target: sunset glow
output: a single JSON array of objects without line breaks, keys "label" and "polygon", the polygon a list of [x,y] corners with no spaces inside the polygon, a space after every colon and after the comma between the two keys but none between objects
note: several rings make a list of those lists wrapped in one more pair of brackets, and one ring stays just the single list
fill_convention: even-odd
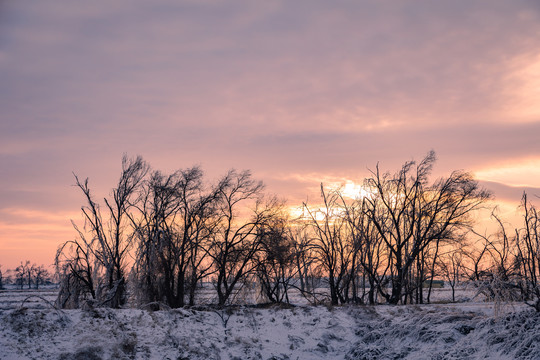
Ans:
[{"label": "sunset glow", "polygon": [[369,195],[361,184],[378,163],[382,172],[396,172],[405,161],[420,160],[433,148],[437,155],[432,181],[460,169],[472,172],[506,209],[516,208],[524,191],[540,196],[540,9],[533,1],[461,1],[441,2],[409,0],[403,2],[343,1],[246,2],[137,0],[74,2],[65,0],[34,2],[7,0],[0,4],[0,266],[10,269],[25,260],[51,265],[58,245],[76,236],[70,220],[81,224],[80,208],[84,201],[72,174],[88,179],[96,202],[108,196],[119,176],[122,154],[140,155],[155,168],[167,173],[199,164],[211,184],[231,168],[251,170],[255,178],[265,181],[267,193],[279,195],[293,209],[319,201],[321,184],[330,189],[339,189],[349,200]]}]

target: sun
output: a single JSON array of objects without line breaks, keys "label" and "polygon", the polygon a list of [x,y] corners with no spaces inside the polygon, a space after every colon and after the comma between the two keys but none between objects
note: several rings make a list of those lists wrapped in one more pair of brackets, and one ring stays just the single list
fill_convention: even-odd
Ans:
[{"label": "sun", "polygon": [[362,184],[358,184],[350,180],[348,180],[338,188],[342,196],[347,198],[356,200],[361,199],[370,195],[370,193]]}]

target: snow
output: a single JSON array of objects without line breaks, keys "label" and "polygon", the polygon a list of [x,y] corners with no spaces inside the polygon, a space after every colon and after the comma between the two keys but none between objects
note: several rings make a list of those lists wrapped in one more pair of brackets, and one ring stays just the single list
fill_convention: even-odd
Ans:
[{"label": "snow", "polygon": [[493,304],[481,303],[408,306],[342,306],[336,307],[314,306],[238,306],[221,309],[210,307],[185,308],[166,311],[151,311],[132,309],[55,310],[51,307],[0,310],[0,359],[240,359],[510,359],[540,359],[540,315],[523,305],[505,306],[502,311]]},{"label": "snow", "polygon": [[51,307],[46,302],[54,303],[58,293],[58,286],[44,286],[38,290],[34,289],[28,289],[20,290],[13,286],[8,286],[9,291],[0,291],[0,310],[6,310],[13,309],[20,306],[24,302],[24,307],[35,308],[46,308]]}]

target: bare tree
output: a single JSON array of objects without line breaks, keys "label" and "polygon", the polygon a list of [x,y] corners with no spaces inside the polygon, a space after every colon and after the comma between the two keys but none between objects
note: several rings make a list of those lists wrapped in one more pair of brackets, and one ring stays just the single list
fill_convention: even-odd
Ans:
[{"label": "bare tree", "polygon": [[36,266],[38,265],[34,264],[31,269],[32,269],[34,280],[35,288],[39,290],[39,286],[44,284],[48,281],[49,277],[50,276],[48,271],[45,267],[44,265]]},{"label": "bare tree", "polygon": [[138,238],[138,248],[135,267],[135,273],[141,296],[143,301],[165,301],[169,306],[176,307],[183,305],[183,285],[180,291],[177,281],[182,274],[178,274],[179,258],[178,240],[180,236],[178,233],[176,217],[179,210],[178,191],[181,186],[182,178],[180,171],[167,176],[155,171],[146,184],[142,198],[140,212],[140,221],[135,224]]},{"label": "bare tree", "polygon": [[[367,302],[372,305],[376,304],[376,299],[377,291],[383,291],[379,287],[385,286],[389,268],[388,263],[385,267],[384,265],[387,254],[383,245],[381,237],[367,213],[367,207],[368,203],[366,197],[360,197],[351,204],[344,203],[344,214],[347,221],[348,229],[352,237],[353,244],[357,265],[352,266],[352,270],[359,279],[353,283],[353,300],[356,302],[366,302],[365,298],[367,295]],[[362,294],[359,298],[358,291],[359,286],[362,288]]]},{"label": "bare tree", "polygon": [[479,233],[475,233],[477,237],[483,240],[483,247],[479,249],[465,253],[474,267],[468,269],[469,277],[478,288],[480,293],[497,303],[508,301],[524,300],[528,304],[540,312],[540,253],[539,221],[537,209],[530,203],[526,194],[524,192],[521,203],[521,208],[523,212],[523,227],[515,229],[512,236],[508,233],[504,222],[493,211],[492,216],[498,227],[498,231],[488,236]]},{"label": "bare tree", "polygon": [[422,285],[422,274],[415,274],[413,265],[417,264],[423,251],[431,244],[442,239],[452,238],[458,232],[470,226],[470,214],[481,206],[491,195],[480,187],[469,173],[455,171],[447,178],[439,180],[432,185],[428,185],[428,180],[435,158],[434,152],[430,152],[418,165],[414,161],[406,162],[395,175],[379,173],[379,166],[366,181],[365,185],[370,189],[370,195],[366,198],[369,204],[367,212],[388,251],[388,259],[390,270],[391,292],[387,293],[384,288],[380,286],[381,294],[388,303],[395,304],[406,301],[407,292],[414,288],[412,284]]},{"label": "bare tree", "polygon": [[256,274],[261,286],[262,295],[272,303],[290,302],[288,291],[294,278],[297,273],[295,265],[295,253],[294,240],[290,235],[288,220],[284,214],[276,217],[267,227],[261,227],[260,232],[258,235],[261,239],[261,250],[253,256],[256,264]]},{"label": "bare tree", "polygon": [[[218,297],[218,305],[225,305],[229,299],[239,281],[245,279],[247,275],[252,273],[256,266],[252,260],[255,254],[261,249],[262,241],[260,234],[260,229],[266,226],[279,210],[279,203],[276,199],[264,200],[262,191],[264,187],[262,182],[253,180],[250,171],[238,172],[232,170],[217,184],[217,193],[219,197],[219,205],[218,209],[219,225],[208,253],[212,260],[216,274],[216,289]],[[251,215],[241,213],[250,203],[255,205]]]},{"label": "bare tree", "polygon": [[313,259],[309,255],[309,238],[306,233],[304,226],[296,224],[293,227],[289,228],[289,235],[292,240],[294,260],[300,286],[299,289],[303,295],[308,289],[308,277]]},{"label": "bare tree", "polygon": [[[61,246],[57,255],[57,264],[64,263],[69,264],[64,269],[69,274],[69,278],[82,282],[84,288],[92,286],[90,293],[98,300],[100,305],[119,307],[125,303],[125,269],[128,252],[134,239],[134,233],[131,229],[132,218],[131,209],[136,200],[137,192],[148,170],[148,166],[140,156],[134,159],[124,156],[122,160],[122,172],[116,188],[112,189],[111,199],[104,198],[106,217],[102,216],[101,207],[93,198],[88,183],[88,178],[82,181],[75,175],[76,185],[83,193],[87,204],[81,208],[85,224],[82,230],[74,224],[75,228],[79,235],[78,239],[68,242]],[[68,244],[73,251],[71,257],[63,252]],[[89,274],[95,274],[90,282]]]},{"label": "bare tree", "polygon": [[214,228],[215,203],[217,198],[215,191],[205,192],[202,180],[203,174],[199,167],[195,167],[178,171],[166,177],[159,172],[154,172],[145,187],[141,202],[139,219],[136,225],[138,237],[138,247],[135,271],[145,301],[164,301],[173,308],[183,306],[185,302],[186,289],[189,293],[189,303],[193,306],[196,285],[209,271],[209,267],[205,262],[206,252],[203,247],[210,238]]},{"label": "bare tree", "polygon": [[444,254],[440,257],[438,262],[439,268],[440,273],[445,280],[451,288],[452,296],[452,302],[456,302],[455,293],[456,287],[459,283],[462,277],[463,263],[463,253],[460,248],[455,250]]},{"label": "bare tree", "polygon": [[[182,222],[180,223],[181,247],[181,255],[182,273],[185,278],[182,282],[184,283],[189,297],[189,305],[194,305],[195,299],[195,292],[197,288],[197,284],[206,277],[213,273],[212,263],[208,257],[208,250],[211,245],[213,237],[218,230],[219,224],[219,216],[218,212],[220,197],[219,188],[207,188],[200,181],[192,188],[188,187],[190,182],[186,181],[184,186],[181,187],[180,205]],[[184,179],[189,179],[190,175],[184,174]]]},{"label": "bare tree", "polygon": [[31,288],[32,280],[32,273],[30,261],[26,260],[24,263],[21,261],[20,265],[16,267],[14,271],[15,275],[15,281],[21,290],[24,288],[25,282],[28,287],[29,290]]},{"label": "bare tree", "polygon": [[495,234],[485,235],[473,231],[474,234],[483,241],[483,248],[476,251],[476,259],[473,258],[474,270],[470,278],[478,289],[478,294],[482,294],[487,300],[495,301],[497,308],[502,302],[515,301],[521,298],[519,283],[517,258],[515,252],[512,240],[509,236],[504,223],[493,211],[491,217],[496,223],[499,229]]},{"label": "bare tree", "polygon": [[330,299],[332,304],[347,303],[350,299],[351,282],[353,278],[352,273],[356,257],[356,252],[353,246],[352,239],[346,227],[346,221],[343,215],[343,209],[341,205],[341,197],[338,191],[332,190],[327,192],[321,183],[321,194],[322,204],[321,208],[314,209],[305,204],[304,207],[309,226],[313,235],[311,246],[319,261],[322,266],[327,277],[330,293]]},{"label": "bare tree", "polygon": [[519,270],[522,280],[522,291],[526,300],[536,300],[532,306],[540,313],[540,225],[539,214],[536,208],[529,201],[526,193],[524,193],[522,198],[521,207],[523,210],[523,216],[524,224],[522,230],[516,230],[515,243],[517,249],[516,264]]},{"label": "bare tree", "polygon": [[475,242],[473,246],[465,244],[462,249],[464,257],[463,264],[463,268],[466,278],[474,283],[477,283],[482,280],[487,271],[484,265],[488,260],[486,260],[490,255],[489,248],[491,243],[486,235],[482,235],[475,233],[482,241],[481,245]]},{"label": "bare tree", "polygon": [[78,239],[65,242],[58,248],[55,259],[56,272],[59,274],[60,286],[59,294],[56,301],[57,305],[61,308],[77,308],[81,306],[83,302],[90,300],[96,301],[96,279],[98,276],[97,271],[95,266],[97,261],[91,248],[92,244],[85,241],[86,239],[84,235],[80,233]]},{"label": "bare tree", "polygon": [[296,274],[297,280],[289,283],[290,287],[298,290],[304,298],[312,304],[318,304],[328,298],[326,292],[316,290],[322,285],[323,274],[317,256],[313,250],[313,237],[305,217],[301,216],[300,218],[296,219],[287,230],[288,236],[291,241],[293,261],[294,268],[293,273]]}]

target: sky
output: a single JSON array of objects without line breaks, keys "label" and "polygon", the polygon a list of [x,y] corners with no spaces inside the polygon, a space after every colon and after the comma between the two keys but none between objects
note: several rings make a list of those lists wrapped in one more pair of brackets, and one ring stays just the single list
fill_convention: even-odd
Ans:
[{"label": "sky", "polygon": [[524,190],[540,196],[540,3],[534,0],[374,1],[236,1],[98,0],[82,2],[67,0],[32,1],[0,0],[0,263],[5,270],[25,260],[50,265],[59,244],[76,236],[70,221],[81,222],[82,195],[74,186],[73,173],[88,179],[97,198],[108,196],[120,173],[122,154],[143,156],[153,168],[167,172],[200,164],[209,180],[217,178],[231,168],[252,170],[253,176],[266,182],[268,192],[287,199],[292,206],[316,197],[319,184],[359,184],[378,163],[383,170],[396,171],[405,161],[422,159],[432,148],[438,154],[434,178],[458,169],[469,171],[495,194],[497,203],[508,213],[514,211]]}]

